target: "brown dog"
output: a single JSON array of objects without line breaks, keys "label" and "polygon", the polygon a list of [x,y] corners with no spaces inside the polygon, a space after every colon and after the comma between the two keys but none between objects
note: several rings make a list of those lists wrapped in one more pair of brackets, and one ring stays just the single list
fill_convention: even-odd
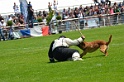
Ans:
[{"label": "brown dog", "polygon": [[108,42],[102,40],[98,40],[91,42],[83,42],[78,45],[79,48],[83,50],[83,53],[81,54],[81,58],[89,52],[90,53],[96,51],[99,47],[100,49],[100,51],[105,54],[106,57],[108,55],[108,51],[107,53],[108,46],[111,41],[112,37],[112,35],[110,35],[109,40]]}]

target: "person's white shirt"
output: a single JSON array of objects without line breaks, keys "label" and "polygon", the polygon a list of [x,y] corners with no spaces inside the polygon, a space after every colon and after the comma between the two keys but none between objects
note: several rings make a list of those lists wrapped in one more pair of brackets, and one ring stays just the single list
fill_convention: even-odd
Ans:
[{"label": "person's white shirt", "polygon": [[6,26],[6,21],[5,23],[2,19],[1,21],[3,22],[0,22],[0,29],[7,27]]},{"label": "person's white shirt", "polygon": [[53,5],[54,10],[57,10],[57,4],[55,0],[54,0]]},{"label": "person's white shirt", "polygon": [[81,12],[78,14],[78,18],[83,18],[83,14]]},{"label": "person's white shirt", "polygon": [[8,17],[8,21],[12,21],[13,20],[11,16],[9,19]]},{"label": "person's white shirt", "polygon": [[46,22],[46,18],[45,19],[44,17],[43,22],[46,26],[47,20]]},{"label": "person's white shirt", "polygon": [[13,7],[15,14],[18,14],[19,13],[19,9],[18,4],[17,6],[15,2]]}]

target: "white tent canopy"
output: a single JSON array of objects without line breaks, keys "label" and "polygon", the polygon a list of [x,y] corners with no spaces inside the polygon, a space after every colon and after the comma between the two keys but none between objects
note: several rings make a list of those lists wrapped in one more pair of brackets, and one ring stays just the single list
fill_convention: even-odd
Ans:
[{"label": "white tent canopy", "polygon": [[[14,2],[19,6],[20,5],[19,0],[0,0],[0,14],[14,12],[13,7]],[[55,0],[57,1],[58,1],[58,8],[66,7],[71,6],[85,4],[87,4],[91,5],[92,2],[93,4],[93,0]],[[54,3],[53,2],[54,0],[27,0],[27,2],[31,1],[31,3],[33,7],[34,10],[45,9],[49,8],[48,7],[48,2]],[[114,1],[117,2],[117,0],[112,0],[110,1]],[[122,0],[118,0],[119,1],[124,1]]]}]

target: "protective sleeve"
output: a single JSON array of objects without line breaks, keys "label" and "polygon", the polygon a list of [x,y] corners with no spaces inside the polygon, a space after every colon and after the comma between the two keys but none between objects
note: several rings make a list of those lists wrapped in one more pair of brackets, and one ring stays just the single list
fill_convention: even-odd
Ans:
[{"label": "protective sleeve", "polygon": [[54,57],[53,56],[52,49],[54,41],[52,41],[52,43],[50,45],[48,55],[50,62],[54,62]]},{"label": "protective sleeve", "polygon": [[82,42],[83,42],[84,39],[80,37],[80,38],[73,40],[72,40],[68,38],[66,38],[66,41],[69,46],[72,46],[80,44]]}]

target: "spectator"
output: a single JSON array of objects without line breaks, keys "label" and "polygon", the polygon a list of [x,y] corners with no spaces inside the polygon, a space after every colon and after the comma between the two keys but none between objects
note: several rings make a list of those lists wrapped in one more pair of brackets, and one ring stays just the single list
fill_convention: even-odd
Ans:
[{"label": "spectator", "polygon": [[[88,6],[86,6],[83,11],[85,14],[85,16],[87,16],[88,10]],[[93,7],[93,9],[94,9],[94,8]]]},{"label": "spectator", "polygon": [[53,41],[52,42],[50,45],[50,46],[49,50],[48,55],[50,62],[55,62],[55,58],[57,61],[65,61],[69,60],[69,59],[74,61],[81,60],[82,60],[80,57],[80,55],[78,51],[79,50],[72,49],[68,47],[73,46],[75,46],[79,44],[81,41],[82,43],[85,37],[83,36],[77,39],[73,40],[69,39],[71,38],[66,38],[65,36],[61,36],[57,39],[56,39]]},{"label": "spectator", "polygon": [[37,17],[35,15],[34,18],[33,22],[35,23],[38,23]]},{"label": "spectator", "polygon": [[83,11],[79,11],[78,18],[83,18],[84,16]]},{"label": "spectator", "polygon": [[114,8],[117,7],[117,3],[115,2],[113,6]]},{"label": "spectator", "polygon": [[114,13],[115,13],[119,14],[120,12],[120,11],[119,7],[115,7],[114,9]]},{"label": "spectator", "polygon": [[120,14],[120,10],[119,7],[115,7],[114,10],[114,14],[115,12],[114,17],[114,24],[117,24],[118,23],[117,19],[118,21],[118,15]]},{"label": "spectator", "polygon": [[113,8],[111,6],[110,8],[110,13],[108,14],[112,14],[110,15],[114,14]]},{"label": "spectator", "polygon": [[29,9],[32,5],[30,1],[29,0],[28,7]]},{"label": "spectator", "polygon": [[121,11],[122,12],[121,15],[122,23],[124,23],[124,8],[122,6]]},{"label": "spectator", "polygon": [[83,24],[84,24],[84,20],[81,18],[85,18],[84,17],[83,11],[79,11],[78,17],[80,20],[79,19],[80,25]]},{"label": "spectator", "polygon": [[3,20],[4,20],[4,19],[1,15],[0,13],[0,21]]},{"label": "spectator", "polygon": [[43,16],[42,19],[45,26],[47,24],[46,17]]},{"label": "spectator", "polygon": [[18,26],[16,27],[20,26],[20,24],[19,20],[16,20],[16,23],[14,23],[14,26]]},{"label": "spectator", "polygon": [[[5,40],[4,32],[7,34],[6,28],[6,24],[3,19],[2,21],[1,19],[0,24],[0,34],[4,42]],[[7,37],[7,35],[5,36]]]},{"label": "spectator", "polygon": [[74,11],[75,10],[71,9],[70,16],[71,18],[75,18]]},{"label": "spectator", "polygon": [[15,25],[17,21],[19,21],[17,17],[16,16],[12,16],[12,21],[14,25]]},{"label": "spectator", "polygon": [[11,15],[8,15],[8,17],[7,21],[13,20],[12,19]]},{"label": "spectator", "polygon": [[69,18],[75,18],[73,11],[72,10],[69,14]]},{"label": "spectator", "polygon": [[48,1],[48,6],[49,12],[53,9],[51,8],[52,4],[49,2]]},{"label": "spectator", "polygon": [[79,10],[80,12],[83,8],[82,5],[80,5]]},{"label": "spectator", "polygon": [[33,28],[33,22],[34,14],[34,10],[31,5],[27,6],[29,7],[28,10],[28,23],[30,28]]},{"label": "spectator", "polygon": [[110,0],[106,0],[106,2],[110,7],[111,5],[111,1]]},{"label": "spectator", "polygon": [[[66,21],[65,21],[66,29],[66,31],[69,31],[70,29],[70,22],[68,20]],[[67,19],[69,18],[69,15],[67,11],[64,17],[65,20]]]},{"label": "spectator", "polygon": [[54,0],[53,4],[53,8],[55,12],[57,9],[58,2],[55,1],[57,0]]},{"label": "spectator", "polygon": [[41,17],[42,15],[42,11],[39,11],[37,17]]},{"label": "spectator", "polygon": [[43,16],[46,17],[47,15],[46,11],[43,11]]},{"label": "spectator", "polygon": [[101,0],[101,3],[105,5],[105,0]]},{"label": "spectator", "polygon": [[17,18],[19,19],[19,23],[23,25],[24,25],[24,18],[22,14]]},{"label": "spectator", "polygon": [[71,13],[71,8],[69,6],[67,11],[69,12],[67,13]]},{"label": "spectator", "polygon": [[118,5],[118,7],[122,7],[123,6],[121,1]]},{"label": "spectator", "polygon": [[19,14],[19,9],[18,5],[16,5],[15,1],[14,3],[14,7],[13,5],[14,12],[16,16]]},{"label": "spectator", "polygon": [[105,7],[106,6],[102,5],[101,10],[101,14],[105,14]]},{"label": "spectator", "polygon": [[93,16],[94,14],[94,10],[92,9],[90,9],[88,15],[89,16]]},{"label": "spectator", "polygon": [[97,3],[99,3],[98,0],[94,0],[95,5]]},{"label": "spectator", "polygon": [[75,18],[79,18],[78,17],[79,12],[77,7],[76,6],[74,12]]},{"label": "spectator", "polygon": [[66,12],[65,7],[62,12],[62,20],[64,20],[64,17]]}]

